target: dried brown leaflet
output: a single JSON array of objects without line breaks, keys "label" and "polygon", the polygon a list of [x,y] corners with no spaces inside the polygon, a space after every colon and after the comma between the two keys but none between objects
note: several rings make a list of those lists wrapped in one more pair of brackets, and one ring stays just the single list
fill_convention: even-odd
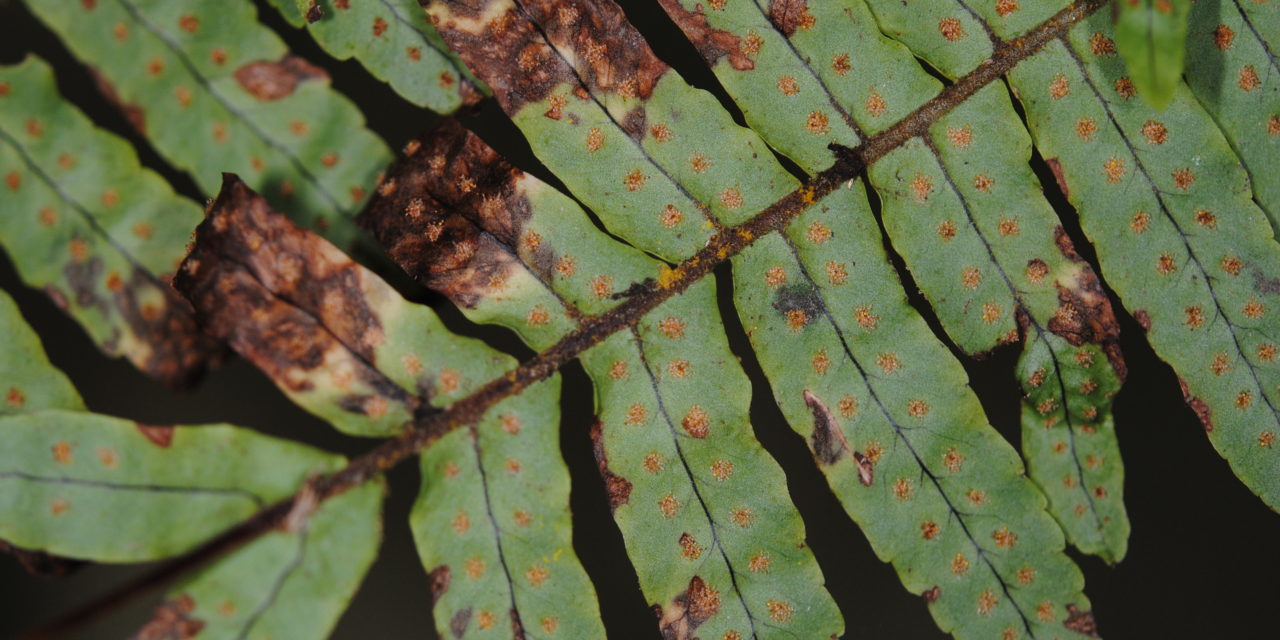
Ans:
[{"label": "dried brown leaflet", "polygon": [[[1078,21],[1105,5],[1105,0],[1088,0],[1068,7],[1018,39],[999,44],[993,57],[961,78],[911,114],[854,149],[836,147],[836,163],[743,224],[718,233],[696,254],[665,273],[659,282],[646,282],[634,288],[627,300],[605,314],[583,318],[578,329],[511,372],[436,413],[422,416],[414,428],[384,442],[336,473],[317,479],[313,484],[316,497],[321,501],[378,475],[422,449],[452,429],[475,422],[493,404],[554,373],[560,367],[616,331],[625,329],[670,297],[682,291],[764,235],[780,229],[822,197],[861,174],[863,169],[914,137],[921,135],[940,117],[1072,27]],[[269,507],[189,553],[25,638],[47,638],[79,627],[128,599],[219,557],[276,528],[291,509],[297,495]]]}]

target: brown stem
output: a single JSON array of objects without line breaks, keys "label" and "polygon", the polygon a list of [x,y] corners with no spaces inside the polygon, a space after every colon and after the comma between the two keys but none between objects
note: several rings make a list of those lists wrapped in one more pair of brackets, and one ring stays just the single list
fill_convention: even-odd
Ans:
[{"label": "brown stem", "polygon": [[219,557],[282,525],[303,494],[310,492],[317,503],[359,485],[405,460],[456,428],[477,422],[492,405],[555,373],[562,366],[616,332],[628,328],[653,309],[710,273],[715,267],[740,253],[761,237],[778,230],[841,185],[860,176],[864,169],[912,138],[923,135],[934,122],[1053,39],[1066,33],[1073,25],[1105,4],[1108,0],[1084,0],[1065,9],[1017,39],[997,44],[994,55],[898,122],[853,149],[833,144],[835,163],[743,224],[727,229],[712,237],[704,248],[659,278],[641,283],[627,300],[605,313],[584,319],[576,330],[520,366],[438,412],[421,417],[411,428],[350,462],[343,470],[316,479],[296,495],[273,505],[186,554],[62,618],[21,637],[25,640],[50,639],[85,625],[119,605],[190,570]]}]

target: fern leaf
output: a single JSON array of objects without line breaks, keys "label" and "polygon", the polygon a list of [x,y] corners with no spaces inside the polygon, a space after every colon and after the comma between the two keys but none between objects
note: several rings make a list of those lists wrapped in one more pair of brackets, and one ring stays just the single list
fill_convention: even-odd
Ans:
[{"label": "fern leaf", "polygon": [[376,136],[362,127],[363,118],[353,104],[330,88],[324,71],[291,54],[273,32],[256,22],[256,11],[249,0],[229,0],[213,3],[190,0],[106,0],[88,4],[70,0],[28,2],[33,12],[60,36],[74,54],[93,68],[106,95],[122,107],[138,129],[169,162],[190,173],[205,193],[217,194],[223,170],[241,173],[277,207],[344,247],[352,243],[356,232],[350,218],[365,200],[379,168],[389,160],[389,152]]},{"label": "fern leaf", "polygon": [[141,638],[181,637],[186,638],[294,638],[300,640],[326,639],[361,583],[378,550],[382,535],[381,506],[385,487],[381,479],[376,479],[324,502],[294,527],[274,530],[175,586],[158,606],[155,616],[136,634]]},{"label": "fern leaf", "polygon": [[[1158,113],[1139,99],[1114,50],[1111,26],[1095,15],[1081,22],[1069,35],[1018,65],[1008,77],[1027,113],[1032,135],[1071,202],[1078,208],[1083,229],[1096,248],[1103,274],[1147,334],[1153,349],[1179,373],[1188,402],[1204,424],[1210,440],[1245,484],[1273,508],[1280,508],[1280,488],[1273,482],[1279,462],[1271,444],[1280,428],[1280,415],[1271,407],[1276,401],[1271,337],[1276,290],[1268,285],[1280,258],[1267,218],[1252,201],[1248,179],[1227,142],[1184,85],[1177,88],[1167,110]],[[981,13],[996,37],[1011,36],[993,14]],[[1024,3],[1029,14],[1052,14],[1056,3]]]},{"label": "fern leaf", "polygon": [[1140,97],[1157,110],[1163,110],[1173,95],[1175,87],[1180,84],[1185,54],[1191,0],[1141,0],[1137,2],[1116,2],[1114,32],[1116,49],[1125,62],[1129,75]]},{"label": "fern leaf", "polygon": [[0,292],[0,335],[6,336],[3,349],[0,353],[0,392],[5,395],[0,407],[0,416],[49,409],[84,410],[83,401],[65,375],[50,363],[37,335],[24,321],[15,303],[6,293]]},{"label": "fern leaf", "polygon": [[[596,386],[599,421],[591,431],[615,516],[647,599],[662,611],[659,624],[665,634],[697,634],[702,637],[770,635],[765,625],[785,623],[787,632],[808,638],[840,633],[839,617],[812,555],[805,549],[803,524],[786,494],[783,473],[755,439],[747,415],[749,384],[733,357],[717,316],[714,283],[705,281],[658,308],[630,332],[617,335],[583,355],[583,364]],[[475,136],[452,121],[416,143],[402,163],[392,169],[362,220],[411,274],[450,296],[472,319],[512,326],[536,349],[551,346],[584,315],[600,313],[615,305],[628,284],[659,275],[662,264],[600,233],[574,202],[554,189],[510,166]],[[447,176],[434,168],[446,161],[451,168]],[[743,494],[741,482],[752,482],[749,494]]]},{"label": "fern leaf", "polygon": [[[179,554],[273,502],[292,495],[307,476],[340,468],[342,458],[227,425],[188,427],[160,427],[89,413],[53,409],[0,418],[7,442],[0,456],[0,514],[0,537],[23,547],[60,555],[109,562],[127,562],[151,560]],[[103,535],[103,523],[109,523],[112,535]]]},{"label": "fern leaf", "polygon": [[[295,227],[232,175],[197,232],[197,243],[175,285],[192,300],[205,326],[262,369],[299,405],[355,435],[392,435],[411,425],[414,418],[466,396],[485,382],[506,372],[514,361],[477,341],[451,335],[428,307],[408,304],[392,288],[318,236]],[[423,561],[437,583],[437,623],[443,632],[472,600],[446,593],[452,574],[468,593],[467,568],[479,564],[492,568],[483,584],[505,605],[487,610],[490,616],[513,615],[515,620],[538,620],[555,614],[573,618],[572,626],[585,631],[600,628],[593,590],[570,545],[567,472],[558,450],[558,384],[552,380],[498,405],[475,428],[455,430],[435,444],[422,457],[424,487],[412,518]],[[540,582],[521,579],[514,570],[548,573]],[[483,623],[478,609],[472,629],[485,630],[494,622]],[[549,613],[558,598],[573,605]],[[449,535],[436,535],[440,525]]]},{"label": "fern leaf", "polygon": [[[963,387],[963,372],[894,288],[838,288],[856,268],[875,274],[852,282],[893,283],[860,185],[854,182],[793,223],[787,235],[762,237],[735,262],[736,302],[786,415],[811,442],[835,490],[883,558],[893,560],[909,589],[928,596],[941,626],[969,638],[1002,633],[1070,633],[1088,613],[1078,570],[1061,552],[1062,534],[1044,510],[1044,497],[1022,476],[1018,456],[984,423],[975,397]],[[705,238],[696,227],[734,223],[793,189],[796,182],[773,161],[765,144],[748,130],[735,126],[710,95],[693,90],[656,59],[612,3],[565,3],[491,1],[469,8],[485,18],[471,21],[443,2],[427,7],[442,34],[481,79],[490,83],[500,104],[527,134],[535,153],[620,236],[663,257],[680,258]],[[513,73],[513,61],[492,55],[494,50],[521,50],[540,73],[504,88],[491,79]],[[854,308],[869,304],[895,331],[870,332],[854,320]],[[985,460],[984,469],[962,464],[949,471],[947,460],[954,442],[973,443],[951,455]],[[911,400],[923,400],[930,409],[925,422],[915,418]],[[662,213],[671,207],[684,225],[664,225]],[[807,230],[816,221],[829,230],[810,239]],[[477,47],[474,42],[501,42],[502,47]],[[724,44],[740,51],[750,40]],[[980,505],[963,502],[969,489]]]},{"label": "fern leaf", "polygon": [[0,239],[25,283],[43,289],[79,322],[105,353],[126,357],[144,371],[175,387],[185,386],[200,373],[216,347],[197,327],[187,304],[172,293],[168,283],[180,259],[190,226],[200,219],[197,205],[177,195],[159,176],[140,167],[137,156],[126,141],[94,127],[87,118],[58,95],[50,69],[42,60],[31,58],[21,64],[0,68],[0,171],[4,199],[0,209]]},{"label": "fern leaf", "polygon": [[[886,229],[952,338],[968,353],[981,355],[1004,343],[1027,340],[1021,367],[1032,377],[1024,407],[1024,446],[1033,478],[1049,496],[1052,513],[1076,546],[1114,562],[1124,555],[1129,528],[1121,497],[1120,455],[1106,410],[1125,368],[1118,349],[1118,325],[1091,269],[1075,254],[1028,165],[1030,143],[1002,87],[985,88],[938,120],[928,138],[913,140],[870,167],[869,178],[881,198]],[[813,173],[825,168],[828,142],[852,146],[923,104],[941,89],[903,46],[879,35],[874,19],[861,0],[825,3],[789,15],[775,4],[736,3],[708,12],[700,3],[666,0],[663,5],[695,44],[747,116],[747,122],[771,144]],[[757,38],[761,53],[747,63],[726,55],[716,41]],[[800,246],[824,243],[832,228],[815,219]],[[943,17],[938,28],[957,40],[964,39],[963,23]],[[1084,461],[1107,460],[1110,464],[1102,471]],[[1095,367],[1105,351],[1111,364]],[[1106,502],[1092,494],[1100,486]]]},{"label": "fern leaf", "polygon": [[347,0],[268,0],[295,27],[305,27],[325,51],[339,59],[355,59],[377,78],[387,83],[406,100],[440,113],[449,113],[480,96],[471,75],[449,50],[429,23],[417,0],[380,0],[351,2]]},{"label": "fern leaf", "polygon": [[1267,213],[1274,229],[1280,227],[1280,180],[1274,179],[1274,167],[1280,165],[1280,58],[1280,14],[1273,3],[1243,2],[1237,1],[1215,4],[1194,2],[1191,11],[1187,48],[1189,53],[1186,79],[1201,104],[1215,120],[1250,174],[1255,199]]}]

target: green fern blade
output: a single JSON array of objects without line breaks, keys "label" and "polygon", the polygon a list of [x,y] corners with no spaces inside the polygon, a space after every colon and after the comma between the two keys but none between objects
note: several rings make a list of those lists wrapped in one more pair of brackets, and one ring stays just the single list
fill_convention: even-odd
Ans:
[{"label": "green fern blade", "polygon": [[50,409],[85,410],[83,401],[68,378],[50,363],[38,336],[25,322],[12,298],[6,293],[0,291],[0,334],[5,336],[3,350],[0,354],[0,393],[5,394],[0,404],[0,416]]},{"label": "green fern blade", "polygon": [[180,260],[190,227],[200,220],[198,205],[179,196],[157,175],[141,168],[135,152],[126,141],[97,128],[58,94],[50,68],[42,60],[31,58],[16,66],[0,68],[0,193],[4,194],[0,224],[0,240],[25,283],[43,289],[79,322],[105,353],[126,357],[140,369],[174,387],[185,386],[201,372],[216,348],[196,325],[186,304],[169,291],[169,281]]},{"label": "green fern blade", "polygon": [[[231,176],[197,233],[197,242],[175,286],[192,300],[204,325],[257,365],[296,403],[352,435],[391,436],[412,425],[415,416],[461,399],[511,368],[515,361],[475,340],[452,335],[430,308],[406,302],[394,289],[323,239],[290,223],[236,178]],[[453,434],[440,452],[434,447],[424,456],[424,488],[412,518],[426,569],[462,579],[472,558],[494,569],[489,586],[506,604],[488,614],[537,621],[549,615],[547,593],[572,604],[573,625],[585,630],[600,628],[594,592],[571,547],[567,471],[558,450],[558,378],[538,385],[492,409],[474,429]],[[550,572],[539,584],[496,570],[506,562],[523,572]],[[436,607],[438,628],[447,629],[459,611]],[[422,535],[425,525],[455,527],[449,536]],[[454,547],[459,536],[469,533],[479,546]],[[483,630],[495,623],[482,624],[477,610],[473,629]],[[455,480],[462,472],[477,483]],[[457,458],[460,442],[471,442]],[[518,526],[526,517],[535,524]]]},{"label": "green fern blade", "polygon": [[[598,422],[591,431],[614,513],[646,598],[664,611],[658,625],[668,634],[695,628],[700,637],[771,635],[770,624],[805,637],[838,633],[838,613],[821,586],[821,573],[804,543],[804,526],[786,494],[784,475],[756,440],[748,418],[749,384],[733,357],[716,313],[715,284],[703,281],[652,312],[631,331],[616,334],[583,355],[583,363],[596,388]],[[471,319],[512,327],[534,348],[547,348],[575,326],[577,318],[611,309],[628,284],[659,276],[663,264],[602,234],[572,199],[510,166],[477,138],[453,122],[412,145],[409,157],[392,170],[362,220],[402,266],[425,284],[450,296]],[[447,161],[454,170],[446,175],[432,168]],[[745,494],[741,482],[753,483]]]},{"label": "green fern blade", "polygon": [[363,117],[353,104],[330,88],[324,71],[290,54],[276,34],[256,22],[256,9],[246,0],[211,3],[188,0],[106,0],[88,5],[72,0],[28,2],[32,11],[59,35],[76,56],[93,67],[108,97],[118,104],[167,161],[188,172],[208,195],[217,194],[223,171],[237,172],[269,197],[273,204],[310,228],[320,230],[341,246],[349,246],[357,236],[351,218],[366,199],[377,172],[391,157],[387,148],[373,133],[363,128]]},{"label": "green fern blade", "polygon": [[[796,181],[771,159],[764,143],[748,130],[735,126],[709,95],[692,90],[636,43],[638,39],[613,4],[573,3],[575,23],[558,24],[559,14],[544,3],[521,2],[518,10],[497,2],[486,5],[485,15],[501,21],[501,33],[456,19],[443,4],[429,7],[444,36],[482,79],[502,73],[502,61],[466,44],[476,37],[514,42],[516,48],[539,52],[536,62],[543,73],[535,86],[494,87],[499,102],[528,136],[535,153],[620,236],[670,260],[682,257],[682,227],[662,225],[660,212],[670,206],[688,220],[690,212],[704,212],[707,227],[739,221],[794,188]],[[766,271],[749,276],[751,287],[734,292],[740,308],[759,308],[760,279],[782,292],[764,302],[772,328],[791,333],[834,331],[834,318],[853,317],[852,305],[835,306],[805,293],[793,238],[781,246],[762,238],[772,262]],[[1057,594],[1047,606],[1060,634],[1068,605],[1083,617],[1088,603],[1079,592],[1079,573],[1061,553],[1061,533],[1043,511],[1043,498],[1029,483],[1010,473],[1015,495],[1036,498],[1028,504],[1009,505],[1011,518],[1020,507],[1035,505],[1023,539],[1043,570],[1060,579],[1048,584]],[[846,371],[861,379],[835,339],[799,357],[795,347],[788,350],[784,364],[793,368]],[[991,598],[1004,591],[999,583],[1017,584],[1016,568],[984,565],[979,588],[970,602],[955,596],[956,608],[974,617],[985,591],[988,614],[996,610]],[[613,58],[569,69],[563,61],[587,61],[590,52],[580,47],[588,38],[575,32],[572,24],[594,25],[591,37],[626,42],[628,47],[610,48],[612,41],[603,44]],[[920,534],[921,522],[892,521],[897,531],[869,531],[869,535],[890,537],[913,545],[909,556],[934,550]],[[997,628],[1029,629],[1037,624],[1035,610],[1043,601],[1001,608]],[[826,246],[849,261],[848,240],[819,233]],[[784,402],[804,401],[803,387],[778,391]],[[789,385],[795,371],[766,370],[775,379]],[[909,588],[921,593],[932,589],[907,573]],[[945,557],[933,555],[934,566],[945,572],[955,553]],[[841,203],[869,214],[864,200]],[[808,267],[816,274],[827,274],[825,261]],[[810,412],[797,427],[803,430],[815,420]],[[860,485],[835,485],[842,496]],[[615,67],[636,71],[631,75],[609,72]],[[901,303],[890,293],[886,309]],[[783,291],[781,286],[794,283],[800,289]],[[989,426],[973,426],[994,436]],[[546,32],[552,47],[539,39]],[[574,84],[580,76],[587,86]]]},{"label": "green fern blade", "polygon": [[[1002,86],[987,87],[939,119],[927,137],[911,141],[871,166],[868,177],[880,196],[885,228],[951,337],[968,353],[980,356],[1005,343],[1027,340],[1026,350],[1051,343],[1057,356],[1048,360],[1051,375],[1073,375],[1061,369],[1078,369],[1074,348],[1091,341],[1107,348],[1115,368],[1097,370],[1095,386],[1115,387],[1125,368],[1116,345],[1118,327],[1090,269],[1076,256],[1029,167],[1030,142]],[[813,173],[829,163],[828,142],[855,146],[862,137],[890,125],[935,95],[942,88],[917,63],[907,48],[880,35],[870,12],[861,1],[815,4],[799,13],[785,14],[778,4],[737,3],[710,10],[701,3],[668,1],[663,5],[703,54],[752,126],[774,146]],[[1033,465],[1032,477],[1049,494],[1051,511],[1076,547],[1114,562],[1124,555],[1128,526],[1120,496],[1119,453],[1113,431],[1085,428],[1093,445],[1103,447],[1116,466],[1096,475],[1081,459],[1071,480],[1077,488],[1071,496],[1060,496],[1061,474],[1040,474],[1045,465]],[[1028,398],[1023,430],[1056,428],[1056,438],[1076,438],[1082,409],[1091,407],[1094,418],[1106,420],[1108,404],[1101,395],[1071,387],[1051,400]],[[941,42],[987,56],[979,38],[969,38],[964,21],[948,15],[932,21],[946,37]],[[1074,513],[1081,493],[1096,490],[1109,499],[1106,518],[1081,518]],[[719,43],[755,40],[759,53],[747,61],[725,54]],[[807,228],[805,243],[824,242],[836,228],[818,220]],[[1040,439],[1024,439],[1027,458],[1041,457]],[[919,11],[938,12],[940,7],[911,8],[912,19],[920,21]],[[1056,332],[1069,335],[1074,345],[1046,337]],[[941,49],[935,57],[951,61]]]},{"label": "green fern blade", "polygon": [[[115,418],[76,411],[50,410],[0,418],[7,439],[0,463],[0,514],[0,537],[23,547],[63,556],[109,562],[134,562],[178,555],[272,503],[293,494],[308,476],[338,469],[344,461],[339,457],[228,425],[189,427],[153,427]],[[103,524],[109,524],[113,535],[102,536]]]},{"label": "green fern blade", "polygon": [[[427,21],[420,5],[416,0],[386,0],[346,2],[299,0],[269,0],[293,26],[307,28],[317,42],[331,55],[344,60],[353,58],[408,101],[440,113],[451,113],[468,101],[479,96],[476,87],[463,84],[473,82],[465,68],[451,53]],[[313,21],[308,21],[303,13],[314,6],[322,13]]]},{"label": "green fern blade", "polygon": [[294,638],[300,640],[319,640],[327,638],[352,599],[377,554],[382,538],[381,507],[386,484],[379,478],[325,501],[296,528],[274,530],[176,585],[158,606],[155,617],[139,631],[139,637],[165,637],[165,633],[177,633],[193,639],[244,637]]},{"label": "green fern blade", "polygon": [[1188,55],[1186,80],[1200,103],[1212,116],[1249,172],[1255,199],[1268,215],[1274,229],[1280,228],[1280,180],[1274,179],[1274,168],[1280,165],[1280,58],[1280,11],[1277,4],[1244,1],[1215,5],[1197,2],[1192,5],[1187,43]]},{"label": "green fern blade", "polygon": [[1192,0],[1141,0],[1137,2],[1116,2],[1114,29],[1116,50],[1124,60],[1131,79],[1141,98],[1157,110],[1163,110],[1168,104],[1176,87],[1180,85],[1186,51],[1188,20]]}]

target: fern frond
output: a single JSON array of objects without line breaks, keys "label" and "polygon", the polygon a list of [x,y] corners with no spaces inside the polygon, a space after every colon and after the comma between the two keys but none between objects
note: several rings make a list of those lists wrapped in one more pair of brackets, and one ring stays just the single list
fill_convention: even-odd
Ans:
[{"label": "fern frond", "polygon": [[[204,325],[261,368],[298,404],[353,435],[386,436],[403,432],[418,419],[475,391],[482,383],[507,371],[514,360],[476,341],[451,335],[428,307],[409,304],[387,284],[316,235],[296,227],[232,175],[197,232],[196,245],[175,285],[192,300]],[[513,616],[499,627],[563,615],[567,626],[593,636],[600,626],[593,589],[571,548],[567,472],[558,450],[558,383],[551,380],[494,406],[476,426],[447,434],[422,455],[423,485],[411,519],[424,563],[438,584],[436,618],[442,633],[465,610],[478,606],[459,628],[478,632],[493,626],[495,618]],[[449,576],[456,576],[459,592],[448,593]]]},{"label": "fern frond", "polygon": [[97,128],[58,94],[50,68],[41,60],[32,57],[19,65],[0,68],[0,193],[0,239],[22,279],[30,286],[42,288],[56,303],[76,319],[107,354],[125,356],[140,369],[174,387],[184,387],[201,372],[217,348],[196,326],[188,304],[173,294],[168,283],[180,260],[190,226],[199,220],[199,206],[177,195],[157,174],[142,168],[129,142]]},{"label": "fern frond", "polygon": [[[1026,342],[1021,369],[1038,373],[1026,387],[1023,446],[1034,478],[1049,497],[1052,512],[1076,546],[1114,562],[1124,555],[1129,529],[1122,502],[1118,449],[1107,408],[1125,368],[1118,348],[1118,326],[1096,276],[1071,247],[1029,166],[1030,143],[1002,87],[991,85],[936,121],[928,135],[913,140],[870,167],[869,179],[880,196],[885,229],[950,335],[964,351],[979,356],[1005,343]],[[752,125],[771,144],[812,172],[821,169],[826,146],[832,142],[853,146],[931,99],[941,88],[903,46],[882,36],[862,0],[825,3],[789,15],[775,4],[734,3],[719,10],[698,10],[699,3],[668,0],[663,5],[698,48]],[[715,42],[758,38],[761,54],[745,62],[724,54]],[[814,219],[797,246],[821,245],[841,228]],[[938,27],[957,41],[967,37],[959,20],[941,19]],[[865,329],[877,312],[865,302],[853,309]],[[1113,462],[1101,473],[1085,460]],[[1092,495],[1099,486],[1105,501]]]},{"label": "fern frond", "polygon": [[[771,622],[801,636],[824,637],[840,632],[840,619],[813,556],[805,547],[803,525],[786,492],[784,474],[756,440],[748,418],[749,384],[732,354],[716,313],[714,282],[702,282],[657,308],[630,331],[617,334],[583,355],[583,364],[595,385],[598,422],[590,431],[613,511],[647,599],[662,610],[659,625],[665,634],[696,634],[705,637],[768,635]],[[452,121],[414,144],[403,162],[392,170],[361,220],[412,275],[450,296],[472,319],[510,326],[538,350],[554,344],[584,316],[604,312],[626,296],[627,284],[659,276],[664,265],[598,231],[579,207],[563,194],[510,166],[476,137]]]},{"label": "fern frond", "polygon": [[295,27],[305,27],[325,51],[339,59],[354,59],[408,101],[440,113],[451,113],[465,104],[479,99],[486,89],[475,80],[444,43],[426,19],[419,2],[415,0],[380,0],[351,2],[347,0],[268,0]]},{"label": "fern frond", "polygon": [[1255,200],[1267,214],[1274,229],[1280,228],[1280,180],[1275,179],[1275,167],[1280,166],[1280,15],[1275,4],[1233,0],[1216,4],[1193,2],[1186,44],[1188,52],[1186,80],[1199,102],[1214,119],[1249,173]]},{"label": "fern frond", "polygon": [[250,0],[225,0],[214,3],[191,0],[104,0],[87,4],[74,0],[43,0],[27,4],[98,77],[101,87],[164,158],[191,174],[203,192],[217,194],[223,171],[237,172],[266,194],[274,205],[342,246],[349,246],[357,233],[350,219],[366,199],[379,168],[390,159],[389,151],[373,133],[363,128],[363,117],[350,101],[330,88],[325,71],[290,53],[277,35],[256,21],[256,11]]},{"label": "fern frond", "polygon": [[0,291],[0,332],[5,338],[0,356],[0,392],[5,395],[0,407],[0,416],[49,409],[84,410],[84,403],[67,377],[50,363],[35,333],[25,322],[12,298],[6,293]]}]

